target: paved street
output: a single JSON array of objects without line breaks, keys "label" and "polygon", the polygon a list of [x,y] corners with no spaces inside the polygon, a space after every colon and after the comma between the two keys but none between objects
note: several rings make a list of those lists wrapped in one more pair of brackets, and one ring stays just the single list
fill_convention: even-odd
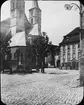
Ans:
[{"label": "paved street", "polygon": [[83,87],[80,87],[79,84],[79,71],[73,70],[61,70],[54,68],[49,68],[45,70],[45,74],[40,73],[24,74],[11,74],[13,75],[7,74],[1,74],[1,97],[2,101],[8,105],[75,105],[79,103],[80,103],[83,98]]}]

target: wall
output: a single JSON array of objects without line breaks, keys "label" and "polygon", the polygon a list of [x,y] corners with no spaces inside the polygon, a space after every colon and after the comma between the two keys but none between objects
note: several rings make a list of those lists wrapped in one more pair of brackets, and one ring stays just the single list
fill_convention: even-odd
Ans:
[{"label": "wall", "polygon": [[[76,43],[74,45],[75,46],[75,54],[74,54],[75,55],[74,57],[75,57],[75,59],[73,58],[73,44],[71,44],[69,45],[70,46],[70,60],[68,60],[68,58],[69,56],[68,56],[68,45],[65,45],[60,47],[60,66],[62,66],[63,65],[63,63],[65,63],[64,66],[67,66],[67,64],[69,65],[68,63],[71,62],[72,63],[73,59],[75,60],[74,62],[76,62],[77,65],[78,66],[78,63],[77,62],[78,62],[78,52],[79,52],[79,49],[78,49],[78,43]],[[63,48],[65,49],[64,51],[65,51],[65,54],[63,54]],[[75,66],[75,69],[78,69],[78,67],[76,68],[76,66]],[[63,55],[65,56],[63,60]],[[64,59],[65,59],[65,60]],[[71,64],[70,64],[71,65]]]}]

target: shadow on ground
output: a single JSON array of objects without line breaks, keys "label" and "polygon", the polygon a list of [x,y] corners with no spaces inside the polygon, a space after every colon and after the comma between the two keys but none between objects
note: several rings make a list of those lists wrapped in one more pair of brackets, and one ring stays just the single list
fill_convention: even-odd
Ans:
[{"label": "shadow on ground", "polygon": [[[30,71],[26,70],[14,70],[11,74],[9,70],[5,70],[4,73],[2,70],[1,73],[2,74],[15,75],[13,74],[26,75],[36,73],[41,73],[41,70],[38,71],[34,70]],[[41,74],[52,74],[57,75],[68,74],[68,72],[52,72],[54,71],[49,72],[45,70],[45,72]]]},{"label": "shadow on ground", "polygon": [[6,72],[1,72],[1,74],[5,74],[12,75],[16,74],[23,75],[29,74],[38,73],[37,71],[30,71],[32,72],[26,71],[14,71],[11,73],[8,71],[4,71]]},{"label": "shadow on ground", "polygon": [[53,73],[47,73],[50,74],[60,74],[58,75],[63,74],[69,74],[67,72],[63,72],[59,73],[51,72]]},{"label": "shadow on ground", "polygon": [[[26,71],[15,71],[17,70],[14,71],[11,73],[8,71],[3,72],[5,73],[1,72],[1,74],[3,74],[14,75],[15,74],[24,75],[36,73],[40,73],[40,70],[39,72],[35,71],[30,71],[32,72]],[[61,72],[55,73],[57,72],[53,72],[47,73],[49,72],[45,72],[41,74],[53,74],[57,75],[55,74],[59,75],[64,74],[69,74],[66,72]]]}]

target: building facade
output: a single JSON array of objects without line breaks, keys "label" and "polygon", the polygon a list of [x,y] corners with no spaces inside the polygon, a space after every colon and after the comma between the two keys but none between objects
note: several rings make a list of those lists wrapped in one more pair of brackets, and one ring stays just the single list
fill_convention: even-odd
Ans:
[{"label": "building facade", "polygon": [[65,36],[64,37],[61,43],[60,44],[60,68],[63,69],[79,69],[79,63],[80,49],[80,42],[79,44],[80,40],[79,42],[80,37],[79,39],[80,30],[78,26],[77,28],[76,28],[71,32]]}]

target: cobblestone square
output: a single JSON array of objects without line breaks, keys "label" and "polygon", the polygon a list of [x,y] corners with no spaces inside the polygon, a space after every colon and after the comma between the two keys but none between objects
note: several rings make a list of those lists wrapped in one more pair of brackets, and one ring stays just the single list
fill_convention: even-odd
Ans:
[{"label": "cobblestone square", "polygon": [[1,73],[1,98],[2,102],[6,103],[8,105],[75,105],[81,102],[83,98],[83,87],[80,87],[79,84],[79,70],[61,70],[54,68],[47,68],[49,69],[45,69],[45,73],[43,74],[39,72],[40,73],[24,74],[11,74],[13,75],[5,74]]}]

